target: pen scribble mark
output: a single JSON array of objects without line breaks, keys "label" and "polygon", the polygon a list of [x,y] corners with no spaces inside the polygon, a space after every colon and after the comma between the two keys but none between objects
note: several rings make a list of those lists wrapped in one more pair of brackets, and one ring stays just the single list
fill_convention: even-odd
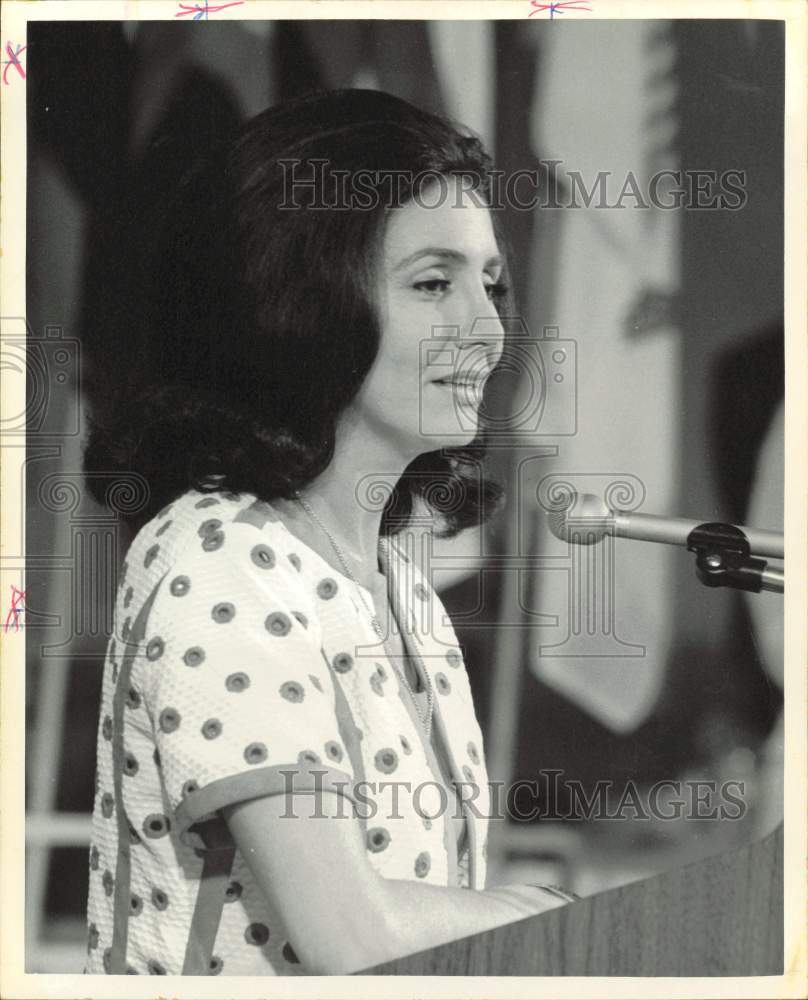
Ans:
[{"label": "pen scribble mark", "polygon": [[24,607],[20,606],[19,602],[25,599],[25,592],[21,590],[12,584],[12,604],[5,621],[4,626],[4,631],[8,632],[13,617],[13,626],[15,631],[19,631],[20,627],[18,619],[18,615],[24,612]]},{"label": "pen scribble mark", "polygon": [[208,20],[208,15],[236,5],[240,5],[245,0],[233,0],[233,2],[221,3],[212,6],[207,0],[201,0],[201,2],[197,2],[192,5],[181,3],[179,5],[181,9],[179,12],[175,13],[175,17],[180,17],[192,14],[195,21],[202,19]]},{"label": "pen scribble mark", "polygon": [[584,5],[582,0],[556,0],[558,2],[542,3],[537,0],[531,0],[531,5],[534,9],[527,17],[531,17],[540,12],[548,12],[552,21],[555,14],[562,14],[569,10],[574,11],[587,11],[591,12],[592,8]]},{"label": "pen scribble mark", "polygon": [[26,73],[18,57],[23,52],[27,49],[28,45],[22,46],[16,46],[13,50],[11,43],[7,42],[5,47],[5,51],[9,58],[2,61],[5,67],[3,71],[3,83],[7,85],[10,83],[7,77],[8,72],[13,66],[24,81],[26,78]]}]

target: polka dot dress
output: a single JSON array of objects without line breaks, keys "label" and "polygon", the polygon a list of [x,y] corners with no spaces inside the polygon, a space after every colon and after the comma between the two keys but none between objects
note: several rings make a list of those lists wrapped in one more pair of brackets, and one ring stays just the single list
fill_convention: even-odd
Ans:
[{"label": "polka dot dress", "polygon": [[[383,876],[433,884],[484,887],[487,786],[482,740],[459,647],[442,605],[411,558],[396,541],[380,545],[396,622],[406,622],[403,641],[432,683],[443,744],[437,747],[426,737],[414,702],[376,636],[353,584],[287,529],[272,508],[251,496],[189,491],[142,528],[126,555],[119,579],[114,632],[107,649],[98,732],[97,783],[91,843],[86,972],[157,975],[306,975],[280,912],[261,894],[230,836],[220,810],[248,798],[309,791],[342,796],[346,815],[356,808],[360,786],[365,804],[357,813],[370,864]],[[459,787],[476,808],[466,810],[461,857],[451,817]]]}]

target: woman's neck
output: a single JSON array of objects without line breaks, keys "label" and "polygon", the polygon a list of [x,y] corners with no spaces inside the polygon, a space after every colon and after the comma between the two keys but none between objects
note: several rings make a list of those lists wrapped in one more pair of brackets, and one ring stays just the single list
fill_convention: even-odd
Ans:
[{"label": "woman's neck", "polygon": [[274,499],[271,504],[278,512],[289,530],[309,547],[319,554],[322,559],[341,573],[350,576],[376,596],[380,584],[384,582],[385,578],[378,563],[378,558],[357,559],[337,533],[338,528],[331,526],[337,524],[336,517],[323,512],[324,505],[304,493],[304,498],[316,511],[317,515],[336,539],[348,564],[347,572],[330,538],[300,503],[294,500]]},{"label": "woman's neck", "polygon": [[346,418],[340,424],[334,455],[328,467],[313,481],[300,491],[301,496],[314,512],[312,516],[298,500],[279,500],[272,503],[315,544],[311,546],[321,554],[328,552],[327,561],[333,564],[337,545],[348,563],[350,573],[358,582],[372,590],[384,575],[379,564],[378,549],[382,513],[387,499],[411,459],[395,455],[388,442],[383,444],[369,435],[366,429]]}]

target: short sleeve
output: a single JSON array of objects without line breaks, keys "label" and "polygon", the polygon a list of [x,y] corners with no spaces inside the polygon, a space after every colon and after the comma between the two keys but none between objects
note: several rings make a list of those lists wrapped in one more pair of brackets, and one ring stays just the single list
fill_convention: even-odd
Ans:
[{"label": "short sleeve", "polygon": [[160,586],[147,625],[144,695],[154,728],[159,764],[180,837],[189,844],[188,828],[214,817],[221,808],[247,799],[291,792],[333,791],[349,795],[353,777],[339,730],[332,678],[322,650],[320,628],[302,576],[260,528],[248,523],[230,523],[197,541],[177,559]]}]

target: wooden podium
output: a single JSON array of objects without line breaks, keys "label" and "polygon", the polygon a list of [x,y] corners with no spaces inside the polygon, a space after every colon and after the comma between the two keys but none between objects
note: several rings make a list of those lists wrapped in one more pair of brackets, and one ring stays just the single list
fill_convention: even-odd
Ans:
[{"label": "wooden podium", "polygon": [[783,827],[750,846],[582,900],[538,916],[519,921],[363,971],[359,975],[584,976],[748,976],[783,975]]}]

